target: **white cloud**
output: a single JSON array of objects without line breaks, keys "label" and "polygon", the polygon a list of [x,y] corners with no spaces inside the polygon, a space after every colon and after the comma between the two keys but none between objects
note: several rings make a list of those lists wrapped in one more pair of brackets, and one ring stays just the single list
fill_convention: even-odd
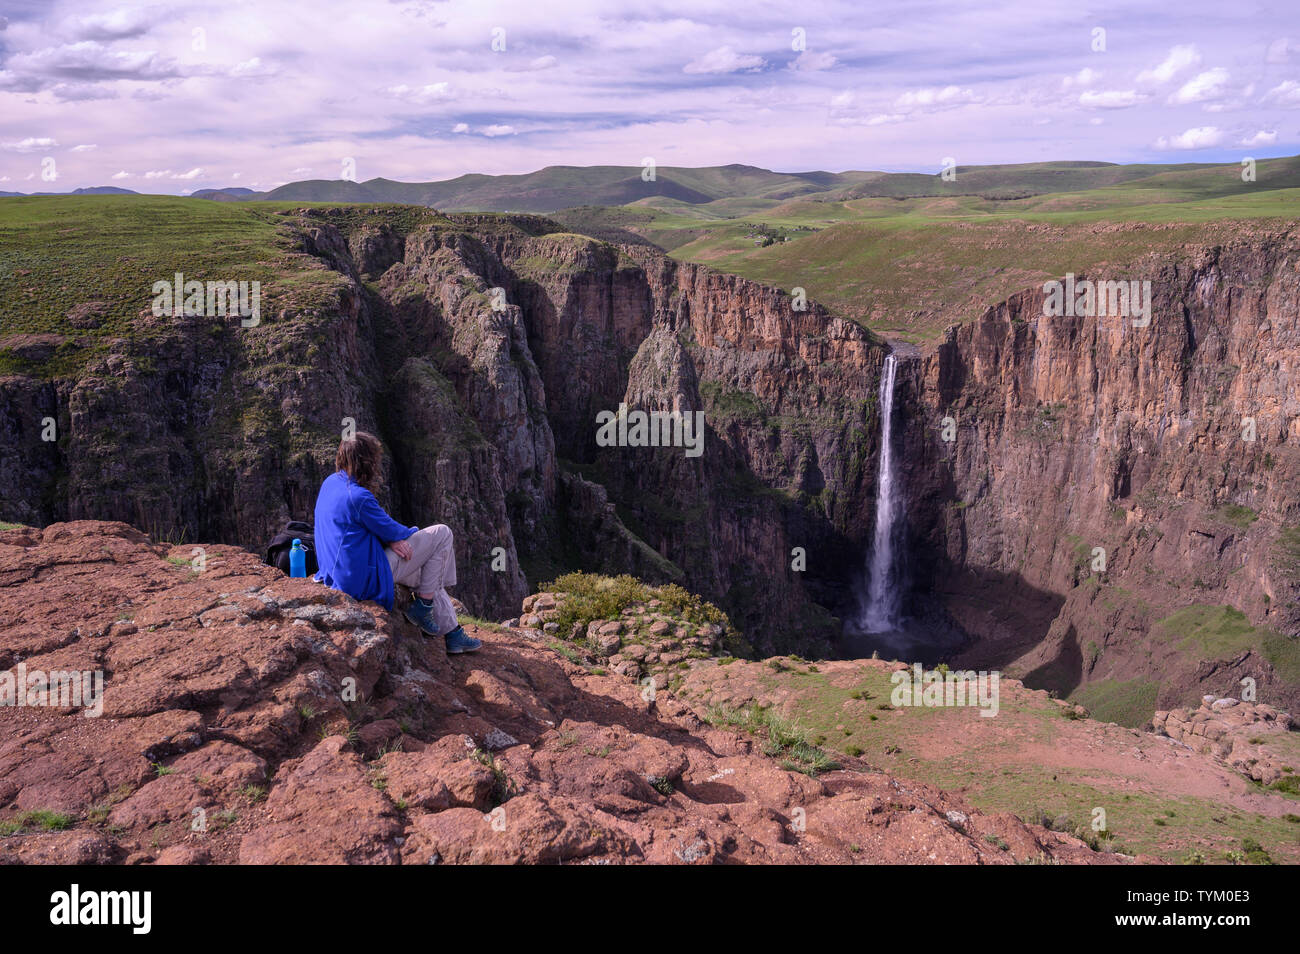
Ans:
[{"label": "white cloud", "polygon": [[119,79],[142,81],[181,77],[181,70],[174,61],[153,51],[127,51],[111,49],[102,43],[87,40],[11,55],[6,62],[6,70],[39,83],[39,88],[56,81],[88,82]]},{"label": "white cloud", "polygon": [[37,138],[30,137],[19,141],[3,143],[0,147],[6,151],[28,153],[59,146],[55,139],[45,137]]},{"label": "white cloud", "polygon": [[1268,91],[1264,97],[1265,101],[1288,107],[1300,107],[1300,82],[1293,80],[1286,80]]},{"label": "white cloud", "polygon": [[531,60],[528,65],[529,70],[538,71],[548,69],[554,67],[558,62],[557,58],[552,55],[544,55]]},{"label": "white cloud", "polygon": [[120,180],[133,177],[133,174],[129,173],[124,170],[114,174],[111,178],[115,180]]},{"label": "white cloud", "polygon": [[941,88],[929,88],[906,91],[895,100],[895,108],[906,111],[931,108],[946,108],[980,101],[978,97],[971,89],[951,85]]},{"label": "white cloud", "polygon": [[451,131],[456,134],[463,134],[468,133],[470,128],[467,123],[462,122],[456,124]]},{"label": "white cloud", "polygon": [[513,135],[517,132],[514,127],[507,124],[494,124],[483,128],[481,131],[484,136],[492,137]]},{"label": "white cloud", "polygon": [[1075,74],[1063,78],[1062,87],[1066,89],[1077,86],[1084,87],[1089,86],[1099,78],[1100,74],[1092,69],[1086,67],[1081,69]]},{"label": "white cloud", "polygon": [[130,10],[120,9],[112,12],[72,18],[65,22],[65,28],[80,39],[95,40],[113,40],[137,37],[147,33],[151,24],[150,11],[143,9]]},{"label": "white cloud", "polygon": [[830,69],[837,65],[838,61],[833,54],[826,52],[819,52],[803,51],[797,58],[790,63],[789,69],[793,70],[810,72]]},{"label": "white cloud", "polygon": [[1224,133],[1216,127],[1210,126],[1190,128],[1180,135],[1169,138],[1159,137],[1155,144],[1156,148],[1164,150],[1168,149],[1189,150],[1208,148],[1221,144],[1224,138]]},{"label": "white cloud", "polygon": [[71,152],[78,153],[89,152],[97,149],[97,144],[80,144],[75,146],[71,150]]},{"label": "white cloud", "polygon": [[388,87],[384,90],[391,96],[406,101],[419,104],[455,99],[455,92],[451,84],[446,81],[415,87],[404,84]]},{"label": "white cloud", "polygon": [[1271,145],[1275,143],[1277,139],[1277,131],[1270,131],[1260,130],[1253,135],[1240,141],[1240,145],[1247,147],[1252,147],[1264,145]]},{"label": "white cloud", "polygon": [[852,105],[855,99],[854,92],[846,90],[837,94],[831,98],[830,103],[831,108],[844,108]]},{"label": "white cloud", "polygon": [[737,53],[730,45],[724,45],[688,63],[682,70],[689,74],[720,74],[744,71],[750,72],[760,70],[766,63],[760,56]]},{"label": "white cloud", "polygon": [[279,72],[275,67],[264,64],[260,57],[255,57],[242,61],[229,70],[229,74],[233,77],[261,77],[274,75]]},{"label": "white cloud", "polygon": [[1131,107],[1144,99],[1134,90],[1095,91],[1089,90],[1082,93],[1079,98],[1080,105],[1091,108],[1117,109]]},{"label": "white cloud", "polygon": [[291,170],[290,175],[297,176],[305,175],[312,172],[312,167],[299,167]]},{"label": "white cloud", "polygon": [[1195,45],[1179,45],[1172,48],[1166,58],[1154,68],[1139,73],[1137,80],[1142,83],[1167,83],[1180,73],[1186,69],[1200,64],[1201,58],[1199,51]]},{"label": "white cloud", "polygon": [[204,171],[201,167],[196,167],[184,173],[175,173],[171,170],[156,170],[145,172],[144,177],[148,179],[192,180],[200,177]]},{"label": "white cloud", "polygon": [[1199,74],[1179,88],[1179,90],[1169,97],[1170,104],[1187,104],[1201,102],[1218,98],[1224,93],[1226,84],[1230,78],[1229,72],[1223,68],[1215,68]]}]

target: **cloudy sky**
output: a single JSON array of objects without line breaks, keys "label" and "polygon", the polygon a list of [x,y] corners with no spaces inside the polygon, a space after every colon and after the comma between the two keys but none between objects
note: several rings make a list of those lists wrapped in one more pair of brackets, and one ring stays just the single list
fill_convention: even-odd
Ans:
[{"label": "cloudy sky", "polygon": [[1124,162],[1234,161],[1300,153],[1300,5],[1293,1],[1161,0],[1093,3],[1015,0],[978,12],[959,0],[770,3],[759,0],[527,0],[523,2],[368,0],[173,2],[120,5],[89,0],[0,0],[0,191],[57,191],[102,184],[176,194],[219,185],[265,189],[300,178],[342,178],[378,176],[418,182],[471,173],[520,173],[555,164],[708,165],[738,162],[785,171],[866,169],[936,171],[949,155],[962,164],[1088,159]]}]

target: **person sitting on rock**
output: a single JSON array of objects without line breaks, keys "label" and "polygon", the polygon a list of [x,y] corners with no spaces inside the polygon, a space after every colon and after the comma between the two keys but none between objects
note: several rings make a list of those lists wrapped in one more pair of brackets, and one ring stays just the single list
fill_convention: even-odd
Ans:
[{"label": "person sitting on rock", "polygon": [[322,482],[315,506],[314,539],[319,567],[315,580],[360,600],[374,600],[391,611],[395,602],[395,582],[410,586],[416,594],[404,611],[406,618],[430,636],[444,636],[447,653],[473,652],[482,642],[467,635],[458,621],[446,588],[457,583],[452,530],[442,524],[422,528],[404,526],[389,517],[373,495],[382,474],[382,444],[373,434],[357,431],[354,437],[342,440],[335,458],[336,471]]}]

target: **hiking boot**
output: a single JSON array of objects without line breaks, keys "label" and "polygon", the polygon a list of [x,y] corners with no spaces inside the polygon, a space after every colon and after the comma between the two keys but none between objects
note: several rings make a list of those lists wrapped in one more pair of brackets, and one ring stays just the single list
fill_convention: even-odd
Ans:
[{"label": "hiking boot", "polygon": [[426,635],[433,636],[439,635],[434,616],[432,601],[427,602],[415,595],[403,613],[409,621],[419,627]]},{"label": "hiking boot", "polygon": [[445,635],[446,650],[448,654],[454,654],[472,652],[480,648],[482,644],[480,640],[467,635],[460,625]]}]

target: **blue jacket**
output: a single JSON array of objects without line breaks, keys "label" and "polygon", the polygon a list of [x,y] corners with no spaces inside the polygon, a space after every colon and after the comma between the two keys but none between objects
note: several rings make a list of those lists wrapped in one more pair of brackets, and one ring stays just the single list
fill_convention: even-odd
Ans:
[{"label": "blue jacket", "polygon": [[361,600],[374,600],[391,611],[394,605],[394,583],[384,548],[387,544],[408,538],[419,528],[400,525],[386,513],[372,494],[343,471],[337,471],[323,481],[315,506],[314,539],[319,567],[315,580]]}]

